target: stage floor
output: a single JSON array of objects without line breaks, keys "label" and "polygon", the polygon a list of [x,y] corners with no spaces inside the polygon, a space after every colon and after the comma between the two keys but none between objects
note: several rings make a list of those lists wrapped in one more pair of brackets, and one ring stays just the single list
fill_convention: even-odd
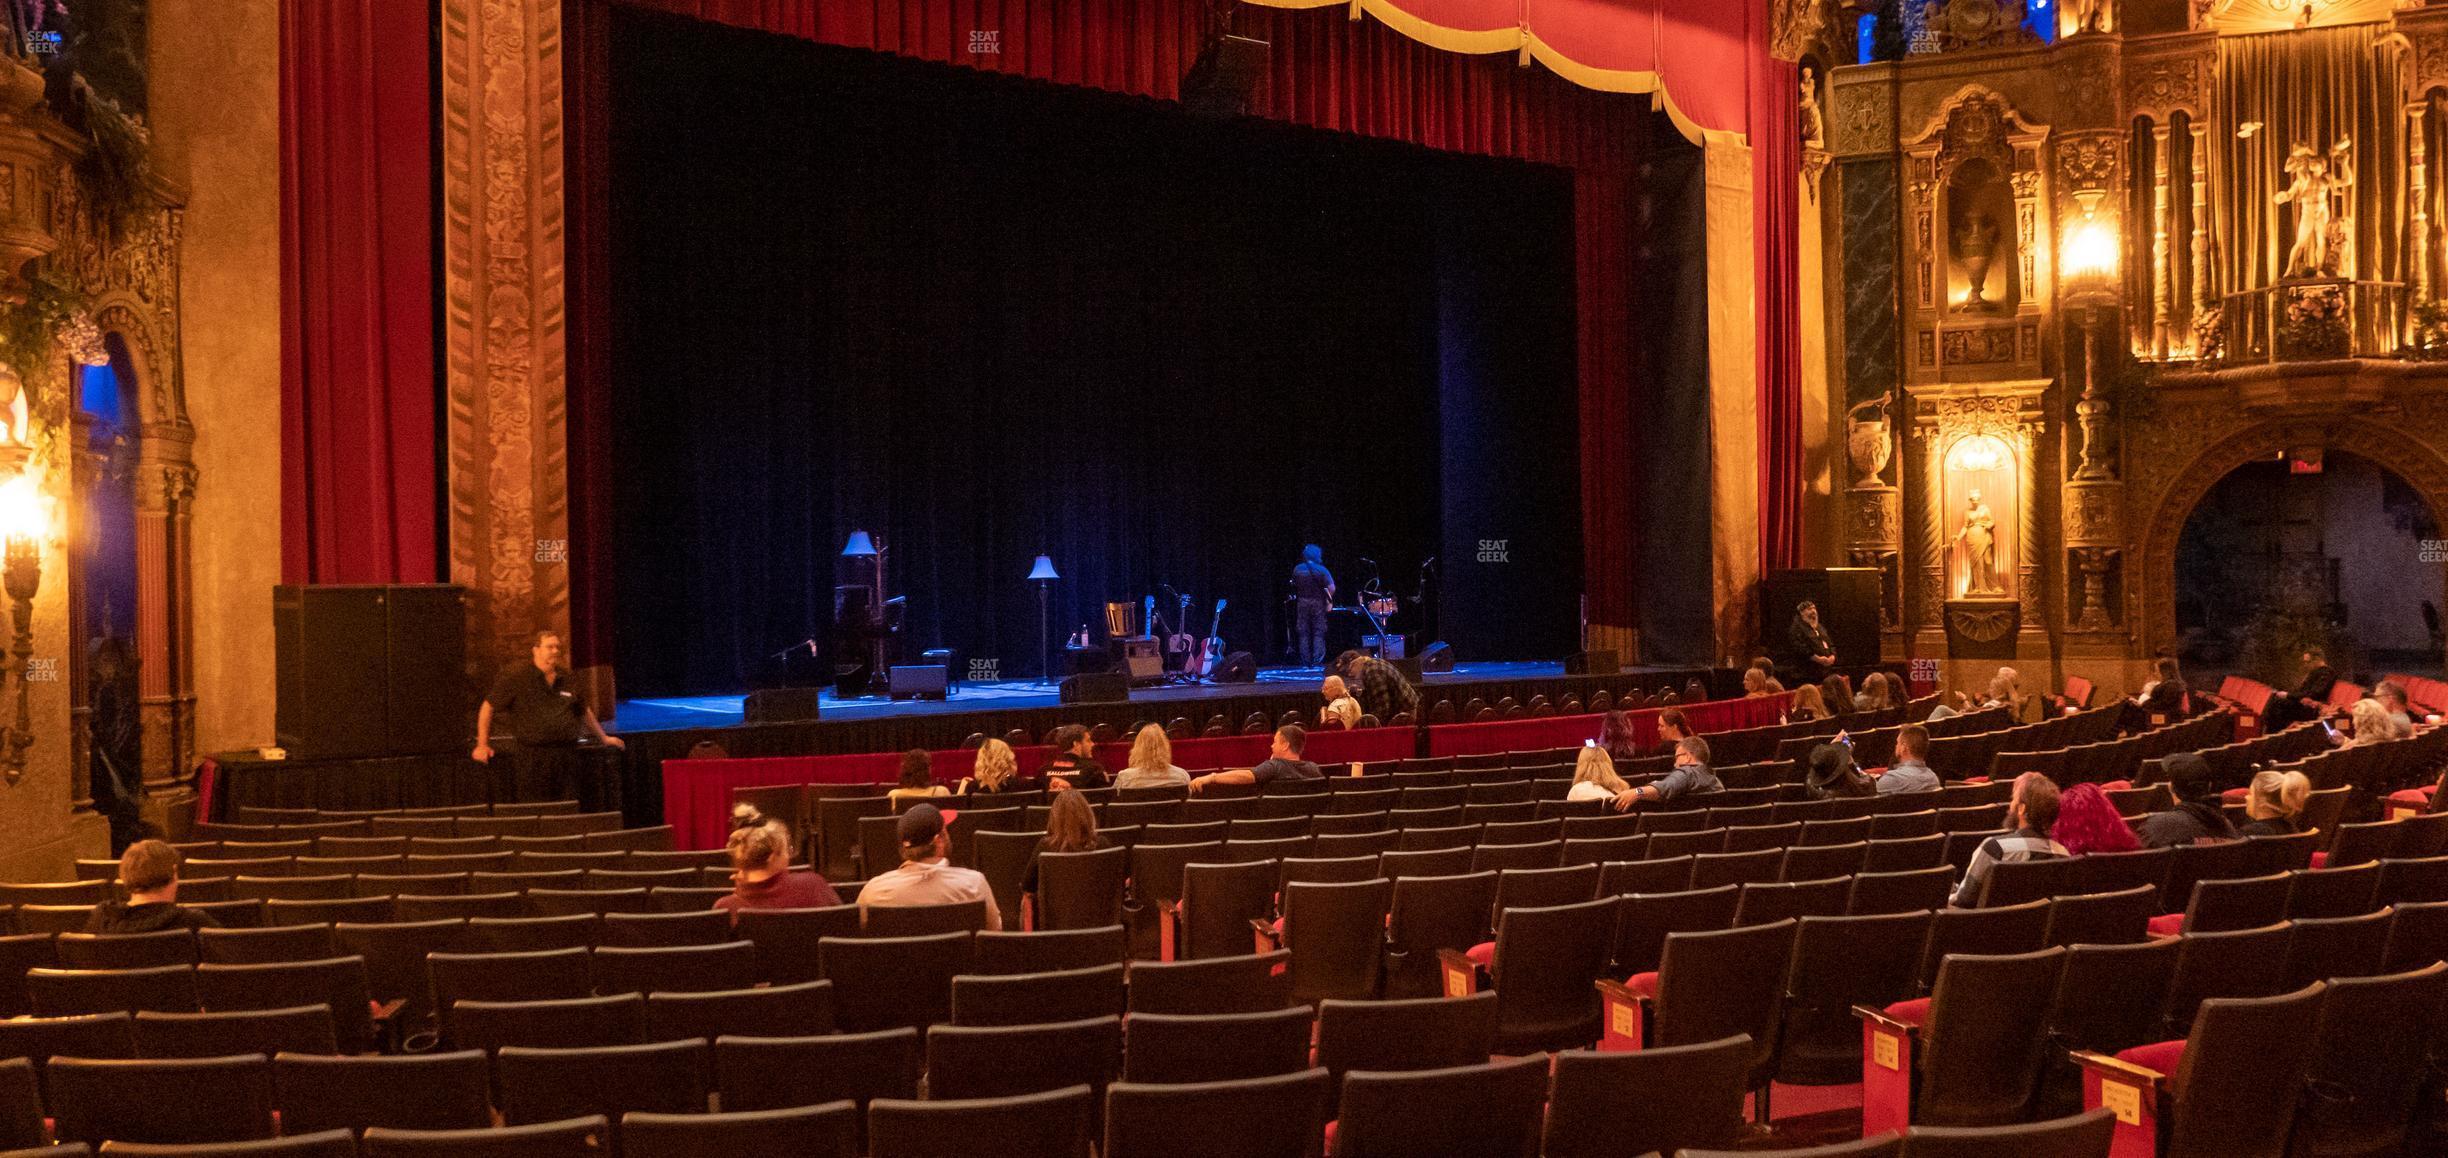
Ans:
[{"label": "stage floor", "polygon": [[[1060,703],[1056,686],[1031,680],[964,682],[945,700],[891,700],[883,697],[837,698],[831,690],[822,692],[823,719],[848,721],[998,709],[1049,707]],[[618,733],[733,726],[744,723],[742,695],[621,700],[609,730]],[[1260,668],[1255,685],[1188,685],[1133,689],[1133,703],[1188,703],[1245,694],[1254,689],[1318,684],[1324,676],[1320,667]],[[1553,677],[1565,674],[1560,662],[1460,663],[1452,673],[1426,676],[1427,684]],[[1671,668],[1626,668],[1626,673],[1684,670]]]}]

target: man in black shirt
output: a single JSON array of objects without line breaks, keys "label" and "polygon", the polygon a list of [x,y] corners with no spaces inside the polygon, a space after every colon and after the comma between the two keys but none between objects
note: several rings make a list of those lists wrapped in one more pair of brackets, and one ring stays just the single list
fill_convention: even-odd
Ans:
[{"label": "man in black shirt", "polygon": [[1277,780],[1314,780],[1325,775],[1318,765],[1301,758],[1305,743],[1305,730],[1296,725],[1286,725],[1275,731],[1269,759],[1248,770],[1229,770],[1196,777],[1190,781],[1189,790],[1195,794],[1208,784],[1264,784]]},{"label": "man in black shirt", "polygon": [[181,854],[163,841],[147,839],[130,844],[121,859],[118,879],[128,896],[124,902],[115,900],[96,907],[84,931],[93,934],[133,934],[220,926],[218,921],[208,913],[186,908],[177,903]]},{"label": "man in black shirt", "polygon": [[1292,576],[1296,618],[1296,639],[1299,662],[1303,665],[1322,665],[1325,659],[1327,615],[1335,588],[1333,576],[1322,564],[1322,550],[1317,544],[1308,544],[1303,549],[1303,561],[1293,569]]},{"label": "man in black shirt", "polygon": [[[1837,659],[1832,641],[1820,621],[1819,612],[1814,602],[1806,600],[1798,605],[1795,616],[1790,624],[1788,645],[1798,672],[1811,682],[1818,682],[1832,671]],[[1830,712],[1842,712],[1848,710],[1850,706],[1830,704]]]},{"label": "man in black shirt", "polygon": [[490,743],[496,716],[504,716],[509,733],[518,740],[513,788],[519,800],[580,798],[602,803],[599,786],[581,782],[582,738],[616,750],[626,747],[622,740],[605,732],[588,706],[569,687],[567,673],[561,668],[562,642],[556,632],[539,632],[531,649],[531,662],[505,669],[479,709],[473,759],[489,764],[496,752]]},{"label": "man in black shirt", "polygon": [[1093,744],[1088,729],[1079,725],[1065,725],[1057,729],[1051,743],[1056,752],[1040,772],[1050,790],[1059,791],[1074,788],[1104,788],[1111,781],[1107,771],[1093,756]]},{"label": "man in black shirt", "polygon": [[2328,664],[2321,648],[2308,649],[2301,657],[2306,669],[2301,684],[2292,692],[2273,697],[2265,713],[2269,730],[2274,731],[2295,723],[2318,718],[2324,713],[2336,682],[2334,671]]}]

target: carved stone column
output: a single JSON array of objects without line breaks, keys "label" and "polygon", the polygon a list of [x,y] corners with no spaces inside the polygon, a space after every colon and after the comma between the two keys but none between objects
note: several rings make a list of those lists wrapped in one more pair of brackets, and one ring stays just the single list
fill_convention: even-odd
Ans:
[{"label": "carved stone column", "polygon": [[[2043,579],[2042,554],[2043,540],[2040,533],[2040,505],[2042,488],[2030,481],[2020,487],[2017,598],[2022,608],[2021,633],[2027,637],[2044,636],[2048,628],[2042,613]],[[2040,479],[2039,439],[2043,420],[2034,412],[2018,424],[2015,451],[2020,462],[2020,477],[2025,480]]]},{"label": "carved stone column", "polygon": [[2429,107],[2427,99],[2407,104],[2408,185],[2410,250],[2409,257],[2412,304],[2418,306],[2429,303],[2431,296],[2431,230],[2428,212],[2428,177],[2427,146],[2424,121]]},{"label": "carved stone column", "polygon": [[179,461],[149,461],[139,465],[136,490],[136,628],[144,779],[149,791],[158,791],[174,784],[193,757],[193,699],[190,684],[191,660],[177,644],[186,607],[185,568],[175,565],[188,551],[185,534],[197,478],[195,467]]},{"label": "carved stone column", "polygon": [[2189,256],[2191,272],[2189,300],[2190,317],[2196,322],[2188,327],[2194,336],[2185,343],[2185,353],[2198,358],[2201,346],[2199,321],[2211,304],[2210,275],[2208,254],[2207,157],[2207,129],[2197,121],[2191,129],[2190,175],[2192,232]]},{"label": "carved stone column", "polygon": [[562,49],[559,0],[441,0],[443,212],[450,578],[471,592],[470,657],[480,667],[519,650],[519,637],[539,628],[568,629],[565,387],[562,108]]},{"label": "carved stone column", "polygon": [[2169,355],[2171,344],[2172,253],[2170,249],[2171,207],[2169,146],[2170,132],[2166,125],[2160,124],[2153,127],[2155,180],[2152,266],[2153,308],[2151,332],[2153,356],[2163,359]]}]

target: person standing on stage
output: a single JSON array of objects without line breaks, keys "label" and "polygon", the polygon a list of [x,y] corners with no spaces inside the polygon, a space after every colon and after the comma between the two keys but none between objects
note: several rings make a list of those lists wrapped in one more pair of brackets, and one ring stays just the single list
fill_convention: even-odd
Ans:
[{"label": "person standing on stage", "polygon": [[1296,642],[1299,662],[1304,666],[1324,665],[1327,616],[1335,589],[1333,576],[1322,564],[1322,549],[1314,543],[1303,547],[1303,561],[1292,570],[1292,583],[1295,600]]},{"label": "person standing on stage", "polygon": [[579,794],[580,743],[585,739],[616,750],[626,747],[621,738],[606,733],[589,707],[569,687],[568,674],[561,666],[563,644],[556,632],[542,631],[535,636],[530,662],[505,669],[479,709],[473,759],[489,764],[496,752],[490,743],[496,715],[506,716],[510,734],[518,740],[516,773],[513,782],[519,800],[568,799]]}]

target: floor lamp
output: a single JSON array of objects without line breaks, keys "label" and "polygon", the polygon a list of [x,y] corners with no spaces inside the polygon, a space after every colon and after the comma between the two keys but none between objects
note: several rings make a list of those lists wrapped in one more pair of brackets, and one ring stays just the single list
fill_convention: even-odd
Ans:
[{"label": "floor lamp", "polygon": [[1041,671],[1040,685],[1052,684],[1050,660],[1050,628],[1048,616],[1048,597],[1051,583],[1060,578],[1049,556],[1042,554],[1036,557],[1027,579],[1038,585],[1040,608]]}]

